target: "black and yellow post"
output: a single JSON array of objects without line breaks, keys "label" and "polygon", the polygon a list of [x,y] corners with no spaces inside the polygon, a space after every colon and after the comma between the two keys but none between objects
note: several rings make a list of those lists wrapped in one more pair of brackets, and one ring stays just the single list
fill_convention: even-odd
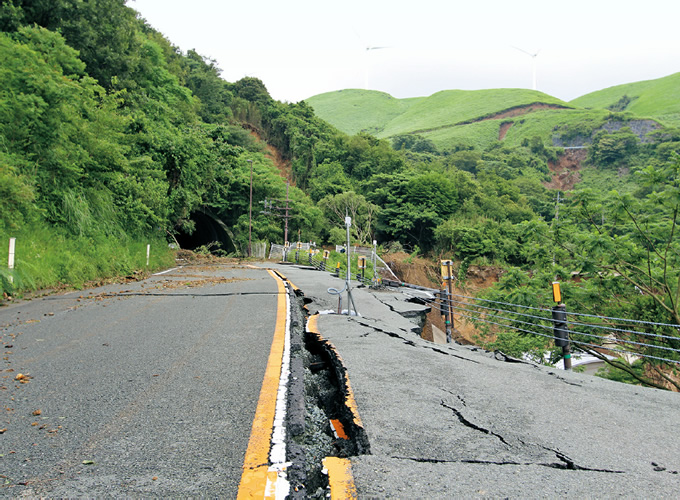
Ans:
[{"label": "black and yellow post", "polygon": [[299,264],[299,255],[300,251],[302,248],[302,243],[300,242],[298,242],[296,248],[295,258],[296,264]]},{"label": "black and yellow post", "polygon": [[326,272],[328,259],[330,255],[330,251],[328,250],[324,250],[323,253],[323,261],[321,265],[321,270]]},{"label": "black and yellow post", "polygon": [[364,256],[358,256],[357,266],[359,271],[357,274],[357,279],[359,279],[363,283],[365,275],[366,263],[366,257]]},{"label": "black and yellow post", "polygon": [[446,339],[447,343],[451,343],[452,339],[452,331],[454,327],[452,304],[452,298],[453,266],[453,262],[450,260],[441,260],[441,271],[442,279],[447,285],[448,291],[444,288],[442,296],[446,297],[444,305],[446,332]]},{"label": "black and yellow post", "polygon": [[572,366],[571,351],[570,346],[569,335],[566,316],[566,306],[562,301],[560,286],[559,282],[552,282],[553,300],[556,304],[552,309],[552,314],[555,343],[556,347],[562,347],[564,364],[564,370],[571,370]]},{"label": "black and yellow post", "polygon": [[334,275],[336,277],[340,277],[340,266],[341,266],[340,262],[337,262],[336,267],[336,269]]}]

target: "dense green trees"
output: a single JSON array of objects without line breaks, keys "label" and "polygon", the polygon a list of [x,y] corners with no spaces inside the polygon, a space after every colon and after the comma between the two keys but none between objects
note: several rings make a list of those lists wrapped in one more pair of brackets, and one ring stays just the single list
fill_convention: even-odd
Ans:
[{"label": "dense green trees", "polygon": [[600,131],[593,139],[592,145],[589,149],[589,159],[593,164],[604,167],[617,165],[622,160],[629,157],[637,152],[639,141],[636,135],[631,132],[630,128],[624,128],[611,134],[605,131]]},{"label": "dense green trees", "polygon": [[[487,299],[542,308],[551,303],[549,282],[556,278],[562,282],[563,297],[570,310],[595,315],[601,319],[590,319],[610,330],[573,326],[572,339],[578,342],[576,347],[604,360],[617,370],[622,370],[630,380],[656,387],[674,387],[679,390],[677,362],[680,358],[675,350],[680,349],[680,332],[670,324],[680,324],[679,304],[680,294],[680,240],[677,236],[678,216],[680,212],[680,157],[664,162],[655,162],[633,173],[638,189],[632,193],[622,195],[616,192],[602,193],[587,188],[578,190],[566,199],[560,213],[559,224],[548,225],[543,221],[533,221],[513,228],[531,228],[516,235],[523,259],[505,274],[498,286],[484,293]],[[550,338],[501,329],[489,347],[502,349],[516,355],[531,351],[539,361],[553,347]],[[607,347],[616,342],[616,349],[642,356],[634,365],[621,358],[607,359]],[[467,245],[467,251],[478,251],[478,247]],[[614,370],[609,376],[620,378]],[[632,318],[632,322],[615,318]],[[456,240],[465,243],[465,237]]]}]

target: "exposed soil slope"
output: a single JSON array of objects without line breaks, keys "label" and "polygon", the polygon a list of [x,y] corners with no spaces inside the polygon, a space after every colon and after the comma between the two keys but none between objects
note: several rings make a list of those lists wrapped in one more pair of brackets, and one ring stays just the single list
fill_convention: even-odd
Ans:
[{"label": "exposed soil slope", "polygon": [[[387,255],[382,257],[390,267],[403,282],[436,289],[442,289],[440,274],[439,263],[428,259],[413,257],[406,253],[402,252]],[[465,287],[454,284],[455,301],[466,302],[470,299],[463,298],[474,296],[480,291],[491,286],[497,282],[502,272],[501,268],[470,266],[467,273]],[[458,314],[454,314],[454,326],[453,339],[464,344],[476,344],[477,330],[462,317]],[[434,306],[428,317],[422,333],[424,339],[432,341],[434,337],[432,327],[445,331],[444,319],[439,310]],[[458,304],[461,308],[466,306]]]},{"label": "exposed soil slope", "polygon": [[250,133],[263,147],[266,157],[272,160],[272,161],[279,171],[281,177],[289,181],[291,186],[295,186],[293,175],[291,160],[284,159],[281,153],[278,149],[264,141],[258,132],[254,127],[249,127],[248,129]]},{"label": "exposed soil slope", "polygon": [[557,162],[549,162],[549,168],[553,176],[552,181],[543,184],[546,188],[564,191],[569,191],[573,189],[575,184],[580,181],[580,175],[581,163],[585,160],[587,153],[587,149],[566,149]]}]

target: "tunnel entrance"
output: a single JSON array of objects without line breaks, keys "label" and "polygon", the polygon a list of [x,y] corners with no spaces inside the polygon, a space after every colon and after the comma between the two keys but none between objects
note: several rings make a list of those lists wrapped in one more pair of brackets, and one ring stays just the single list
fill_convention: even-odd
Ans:
[{"label": "tunnel entrance", "polygon": [[190,218],[195,224],[195,229],[191,234],[181,231],[176,235],[176,239],[182,249],[195,250],[201,247],[217,241],[220,247],[211,247],[211,253],[219,249],[227,253],[232,253],[236,251],[232,236],[227,226],[209,211],[202,210],[192,213]]}]

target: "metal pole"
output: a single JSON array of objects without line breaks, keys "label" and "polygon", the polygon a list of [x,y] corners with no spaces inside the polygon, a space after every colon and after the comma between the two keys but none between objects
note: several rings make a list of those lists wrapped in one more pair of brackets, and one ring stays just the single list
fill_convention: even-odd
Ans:
[{"label": "metal pole", "polygon": [[350,243],[350,236],[351,218],[346,216],[345,221],[346,226],[347,252],[347,265],[346,282],[346,286],[348,294],[348,314],[349,312],[350,287],[351,273],[350,275],[351,270]]},{"label": "metal pole", "polygon": [[446,298],[445,312],[446,320],[446,335],[447,343],[451,342],[452,338],[451,334],[454,327],[452,303],[453,287],[452,288],[453,277],[452,260],[441,260],[441,272],[442,280],[448,284],[448,291],[446,290],[447,286],[444,284],[443,294]]},{"label": "metal pole", "polygon": [[452,302],[453,288],[452,261],[448,261],[448,291],[448,305],[450,317],[450,321],[451,325],[447,332],[447,343],[451,343],[452,340],[451,333],[455,328],[455,323],[454,319]]},{"label": "metal pole", "polygon": [[566,321],[566,308],[565,304],[560,304],[552,307],[552,316],[554,327],[555,346],[562,347],[564,364],[564,370],[571,370],[572,366],[571,353],[568,329]]},{"label": "metal pole", "polygon": [[443,287],[440,292],[440,299],[442,307],[442,311],[444,316],[445,322],[446,338],[448,343],[450,342],[451,334],[451,324],[449,314],[450,311],[449,306],[449,302],[448,293],[446,287]]},{"label": "metal pole", "polygon": [[570,343],[566,343],[568,344],[563,347],[563,353],[564,369],[567,370],[571,370],[572,368],[572,360],[570,347]]},{"label": "metal pole", "polygon": [[564,370],[571,370],[572,366],[571,353],[569,335],[566,314],[566,306],[562,301],[561,289],[559,281],[554,281],[552,285],[553,301],[558,304],[552,308],[552,314],[555,342],[555,346],[562,347],[563,352]]},{"label": "metal pole", "polygon": [[253,194],[252,196],[253,184],[253,160],[247,160],[250,164],[250,193],[249,216],[249,235],[248,256],[251,257],[252,255],[252,202]]},{"label": "metal pole", "polygon": [[354,310],[354,314],[358,317],[358,313],[351,293],[351,268],[350,245],[350,237],[351,217],[346,217],[345,220],[346,225],[347,251],[347,263],[346,284],[348,299],[348,315],[351,315],[350,304]]},{"label": "metal pole", "polygon": [[286,193],[286,201],[285,216],[284,237],[284,242],[288,242],[288,232],[289,200],[289,187],[290,183],[288,180],[287,184]]},{"label": "metal pole", "polygon": [[377,287],[377,269],[376,271],[377,263],[377,240],[373,240],[372,264],[373,266],[373,275],[372,284]]}]

